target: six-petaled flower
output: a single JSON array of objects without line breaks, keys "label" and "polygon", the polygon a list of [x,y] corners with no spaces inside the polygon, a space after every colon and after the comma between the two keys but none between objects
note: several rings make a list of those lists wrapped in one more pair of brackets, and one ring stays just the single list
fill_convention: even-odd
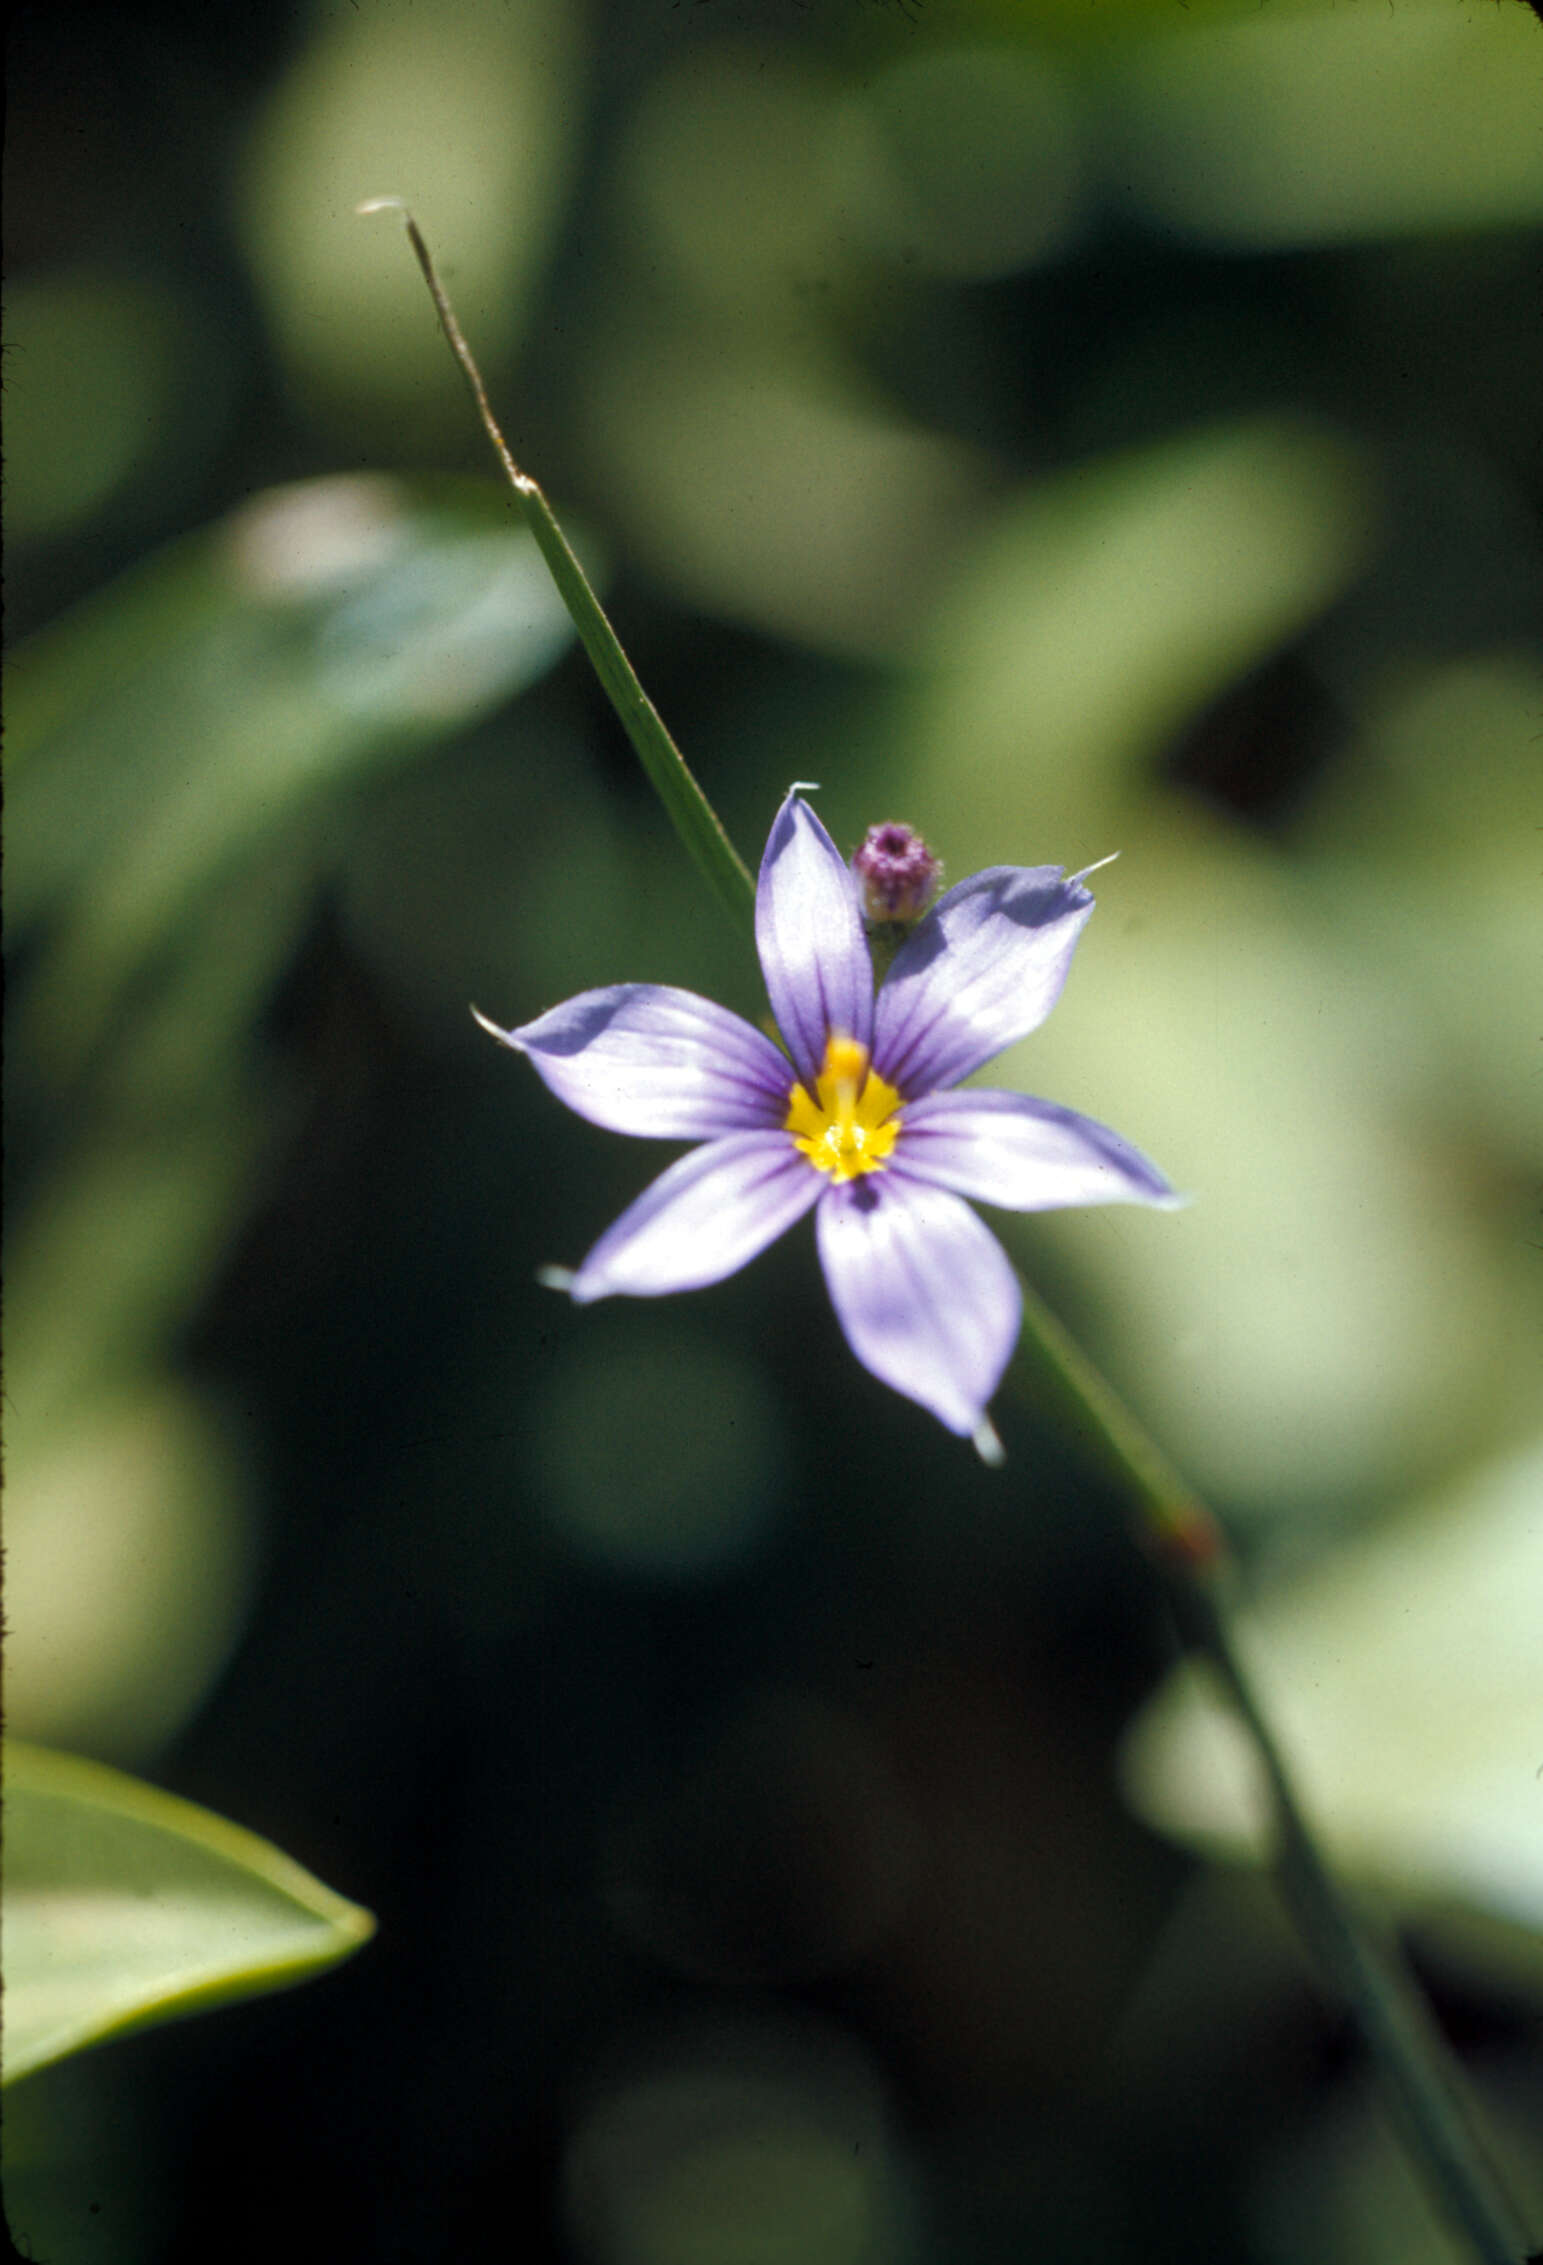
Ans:
[{"label": "six-petaled flower", "polygon": [[477,1017],[500,1041],[526,1055],[556,1097],[594,1124],[629,1134],[700,1142],[651,1184],[561,1281],[576,1301],[691,1290],[727,1278],[813,1209],[820,1265],[849,1347],[874,1375],[986,1449],[994,1442],[985,1411],[1016,1341],[1022,1306],[1007,1254],[964,1199],[1025,1211],[1116,1201],[1170,1206],[1179,1199],[1151,1162],[1094,1119],[1022,1094],[961,1087],[963,1079],[1043,1022],[1058,998],[1093,897],[1058,867],[991,867],[952,887],[906,936],[876,994],[856,882],[815,813],[795,788],[780,807],[759,869],[755,937],[773,1013],[787,1050],[725,1008],[676,987],[625,983],[587,992],[507,1032]]}]

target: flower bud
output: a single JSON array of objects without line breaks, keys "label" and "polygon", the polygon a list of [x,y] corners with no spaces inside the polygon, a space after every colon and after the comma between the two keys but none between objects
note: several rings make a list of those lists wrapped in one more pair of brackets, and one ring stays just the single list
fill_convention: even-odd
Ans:
[{"label": "flower bud", "polygon": [[904,823],[888,822],[870,827],[851,864],[860,884],[865,915],[872,924],[912,924],[926,911],[942,874],[941,863],[918,833]]}]

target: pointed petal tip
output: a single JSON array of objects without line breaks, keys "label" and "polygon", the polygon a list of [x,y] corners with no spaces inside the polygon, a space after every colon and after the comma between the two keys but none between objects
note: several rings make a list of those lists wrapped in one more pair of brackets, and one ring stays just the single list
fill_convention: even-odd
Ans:
[{"label": "pointed petal tip", "polygon": [[870,1192],[863,1181],[827,1188],[816,1209],[816,1239],[821,1265],[840,1327],[854,1356],[878,1380],[924,1408],[957,1437],[974,1441],[986,1460],[996,1436],[985,1414],[1018,1337],[1022,1298],[1016,1277],[1001,1245],[967,1204],[947,1191],[903,1180],[897,1173]]},{"label": "pointed petal tip", "polygon": [[988,1417],[983,1415],[971,1435],[973,1445],[983,1464],[992,1469],[999,1469],[1005,1465],[1006,1457],[1000,1438]]},{"label": "pointed petal tip", "polygon": [[1077,885],[1083,884],[1088,876],[1107,867],[1118,860],[1121,853],[1117,850],[1072,874],[1068,878],[1070,884]]},{"label": "pointed petal tip", "polygon": [[571,1294],[576,1278],[574,1270],[553,1265],[537,1268],[535,1279],[540,1286],[566,1294]]},{"label": "pointed petal tip", "polygon": [[500,1027],[473,1005],[469,1010],[477,1025],[498,1042],[515,1050],[524,1051],[514,1033]]}]

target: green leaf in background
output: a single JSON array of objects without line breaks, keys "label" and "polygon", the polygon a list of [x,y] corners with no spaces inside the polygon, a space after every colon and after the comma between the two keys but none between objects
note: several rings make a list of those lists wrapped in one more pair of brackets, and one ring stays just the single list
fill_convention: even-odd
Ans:
[{"label": "green leaf in background", "polygon": [[[1247,1654],[1325,1840],[1343,1867],[1385,1893],[1401,1915],[1433,1917],[1536,1982],[1543,1974],[1543,1652],[1537,1639],[1543,1587],[1542,1442],[1493,1462],[1266,1598],[1245,1637]],[[1237,1723],[1206,1679],[1190,1666],[1178,1669],[1132,1730],[1125,1758],[1125,1781],[1135,1806],[1155,1825],[1214,1854],[1257,1861],[1264,1854],[1261,1788]]]},{"label": "green leaf in background", "polygon": [[[179,1349],[271,1166],[289,1098],[260,1041],[264,1015],[317,907],[344,868],[377,781],[435,752],[533,683],[568,645],[570,624],[516,505],[493,482],[336,477],[270,490],[117,578],[18,651],[8,673],[7,935],[12,952],[6,1090],[27,1158],[12,1181],[8,1236],[9,1721],[18,1734],[137,1766],[186,1719],[241,1626],[259,1509],[231,1411],[188,1389]],[[516,716],[500,758],[517,769],[524,747]],[[428,855],[414,843],[407,863],[421,884]]]},{"label": "green leaf in background", "polygon": [[1409,0],[1397,10],[1253,9],[1237,21],[1192,28],[1171,12],[1149,41],[1128,42],[1113,76],[1117,110],[1108,145],[1120,151],[1119,193],[1150,221],[1221,245],[1278,247],[1392,236],[1424,230],[1534,223],[1543,207],[1543,144],[1537,131],[1538,33],[1524,6],[1469,11],[1431,0]]},{"label": "green leaf in background", "polygon": [[4,1926],[4,2079],[7,2083],[106,2037],[303,1980],[354,1953],[375,1931],[371,1914],[339,1897],[264,1839],[180,1799],[93,1762],[8,1740],[5,1751]]},{"label": "green leaf in background", "polygon": [[1031,483],[1009,499],[987,536],[963,558],[931,623],[919,673],[897,717],[894,771],[919,794],[923,826],[945,795],[952,818],[949,855],[961,868],[1002,855],[1003,812],[1032,814],[1041,853],[1073,863],[1131,847],[1130,823],[1150,804],[1155,757],[1187,720],[1318,618],[1363,567],[1375,534],[1377,505],[1371,468],[1342,435],[1300,417],[1261,416],[1218,422]]},{"label": "green leaf in background", "polygon": [[131,989],[259,849],[281,840],[302,813],[314,839],[319,802],[365,773],[444,741],[544,674],[572,634],[541,557],[506,496],[492,484],[341,476],[268,492],[116,582],[16,654],[9,684],[8,909],[12,933],[65,912],[29,987],[15,1042],[64,1072],[87,1056]]}]

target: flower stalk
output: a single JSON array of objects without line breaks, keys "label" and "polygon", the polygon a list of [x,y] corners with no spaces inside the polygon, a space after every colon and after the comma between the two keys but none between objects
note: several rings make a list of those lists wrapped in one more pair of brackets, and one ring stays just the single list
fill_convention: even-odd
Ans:
[{"label": "flower stalk", "polygon": [[[1282,1752],[1237,1648],[1232,1615],[1234,1565],[1220,1524],[1039,1295],[1022,1283],[1023,1338],[1065,1421],[1134,1499],[1139,1536],[1163,1586],[1185,1646],[1210,1659],[1258,1754],[1273,1814],[1276,1880],[1300,1934],[1353,2015],[1375,2065],[1399,2129],[1438,2206],[1481,2265],[1532,2265],[1523,2224],[1477,2138],[1459,2077],[1419,1990],[1392,1946],[1375,1941],[1324,1858]],[[360,213],[397,210],[482,422],[598,676],[683,844],[735,921],[754,934],[756,884],[642,686],[538,483],[517,465],[493,415],[482,380],[417,225],[399,199],[381,197],[359,206]],[[514,1043],[525,1037],[486,1026],[495,1035]]]},{"label": "flower stalk", "polygon": [[1461,2080],[1419,1989],[1392,1940],[1378,1941],[1336,1880],[1319,1847],[1282,1750],[1238,1649],[1232,1613],[1237,1571],[1220,1524],[1037,1292],[1024,1282],[1022,1339],[1062,1417],[1135,1501],[1138,1538],[1160,1577],[1184,1646],[1210,1661],[1257,1752],[1272,1812],[1275,1874],[1280,1893],[1307,1948],[1357,2022],[1396,2124],[1439,2209],[1484,2265],[1518,2265],[1529,2256],[1523,2224],[1479,2142]]}]

